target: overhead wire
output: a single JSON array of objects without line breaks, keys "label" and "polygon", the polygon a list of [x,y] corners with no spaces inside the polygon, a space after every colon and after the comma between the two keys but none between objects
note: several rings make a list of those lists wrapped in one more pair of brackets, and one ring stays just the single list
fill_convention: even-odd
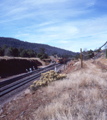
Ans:
[{"label": "overhead wire", "polygon": [[[95,51],[102,50],[100,49],[105,46],[107,44],[107,40],[101,47],[98,47],[100,48]],[[95,52],[94,50],[93,52],[87,55],[86,55],[82,53],[83,56],[85,57],[93,54]],[[95,55],[96,56],[99,52]]]}]

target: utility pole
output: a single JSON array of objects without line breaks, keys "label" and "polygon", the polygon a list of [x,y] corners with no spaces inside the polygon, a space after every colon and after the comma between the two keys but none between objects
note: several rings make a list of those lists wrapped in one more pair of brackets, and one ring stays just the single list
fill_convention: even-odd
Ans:
[{"label": "utility pole", "polygon": [[63,61],[64,65],[64,71],[65,69],[65,53],[64,55]]},{"label": "utility pole", "polygon": [[106,60],[107,58],[107,48],[106,50]]},{"label": "utility pole", "polygon": [[80,53],[81,64],[81,68],[83,68],[83,64],[82,55],[82,48],[80,49],[81,55]]}]

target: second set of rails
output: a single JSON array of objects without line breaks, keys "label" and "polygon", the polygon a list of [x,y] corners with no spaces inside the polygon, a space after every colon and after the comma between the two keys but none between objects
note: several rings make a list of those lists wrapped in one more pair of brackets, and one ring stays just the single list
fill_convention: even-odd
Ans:
[{"label": "second set of rails", "polygon": [[9,79],[4,81],[0,82],[0,97],[1,97],[11,92],[12,91],[13,91],[22,86],[30,82],[35,80],[41,76],[41,73],[46,72],[50,70],[54,70],[56,66],[56,68],[57,68],[63,65],[59,64],[52,64],[44,68],[39,69],[29,73],[27,73],[23,75]]}]

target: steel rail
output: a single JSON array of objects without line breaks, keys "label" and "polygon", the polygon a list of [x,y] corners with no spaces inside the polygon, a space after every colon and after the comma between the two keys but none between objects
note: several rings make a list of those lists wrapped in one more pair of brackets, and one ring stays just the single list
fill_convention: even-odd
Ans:
[{"label": "steel rail", "polygon": [[[17,81],[13,83],[8,84],[10,85],[5,85],[5,86],[0,88],[0,91],[6,90],[8,88],[12,87],[14,85],[20,84],[19,83],[31,78],[35,76],[35,75],[32,76],[30,76],[26,78],[22,79],[19,80],[21,81]],[[43,72],[45,72],[53,68],[54,66],[50,68],[49,68],[44,71],[39,72],[41,73],[35,74],[38,75],[39,75]]]},{"label": "steel rail", "polygon": [[[40,73],[37,74],[25,79],[20,79],[23,81],[19,81],[14,83],[9,86],[6,86],[0,90],[1,92],[0,93],[0,97],[1,97],[10,92],[20,87],[29,82],[30,82],[35,79],[41,76],[41,73],[44,72],[54,69],[55,66],[52,67],[40,72]],[[59,64],[55,67],[59,67],[61,65]]]},{"label": "steel rail", "polygon": [[5,81],[0,82],[0,88],[1,88],[9,84],[17,81],[30,75],[32,75],[41,71],[54,65],[56,64],[51,64],[53,65],[50,65],[44,68],[42,68],[38,70],[28,73],[27,73],[23,75],[12,78],[9,79]]}]

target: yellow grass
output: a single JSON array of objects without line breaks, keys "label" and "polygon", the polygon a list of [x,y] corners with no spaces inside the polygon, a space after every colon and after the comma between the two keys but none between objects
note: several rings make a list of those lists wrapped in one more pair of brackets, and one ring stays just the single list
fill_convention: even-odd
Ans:
[{"label": "yellow grass", "polygon": [[[41,76],[39,81],[37,81],[37,80],[32,83],[34,84],[30,86],[30,90],[33,92],[36,90],[36,88],[44,85],[47,85],[51,82],[57,80],[62,79],[66,77],[66,74],[58,74],[53,70],[51,70],[45,73],[41,73]],[[35,90],[34,88],[35,87]],[[34,90],[34,91],[33,91],[33,90]]]},{"label": "yellow grass", "polygon": [[37,60],[38,61],[43,65],[45,65],[45,62],[41,60],[39,59],[41,58],[29,58],[19,57],[15,57],[3,56],[5,57],[0,57],[0,59],[8,60],[11,59],[21,59],[22,60],[23,59],[31,61],[29,60],[33,61],[31,60]]},{"label": "yellow grass", "polygon": [[84,61],[85,68],[81,69],[80,68],[80,62],[77,63],[73,66],[76,66],[76,68],[74,72],[68,74],[67,78],[61,81],[56,81],[52,83],[48,86],[45,89],[48,94],[53,95],[55,96],[51,103],[50,103],[43,107],[44,106],[39,107],[33,114],[35,120],[107,120],[107,72],[105,72],[103,73],[101,69],[98,69],[95,65],[90,62],[92,61],[86,61],[85,63]]}]

